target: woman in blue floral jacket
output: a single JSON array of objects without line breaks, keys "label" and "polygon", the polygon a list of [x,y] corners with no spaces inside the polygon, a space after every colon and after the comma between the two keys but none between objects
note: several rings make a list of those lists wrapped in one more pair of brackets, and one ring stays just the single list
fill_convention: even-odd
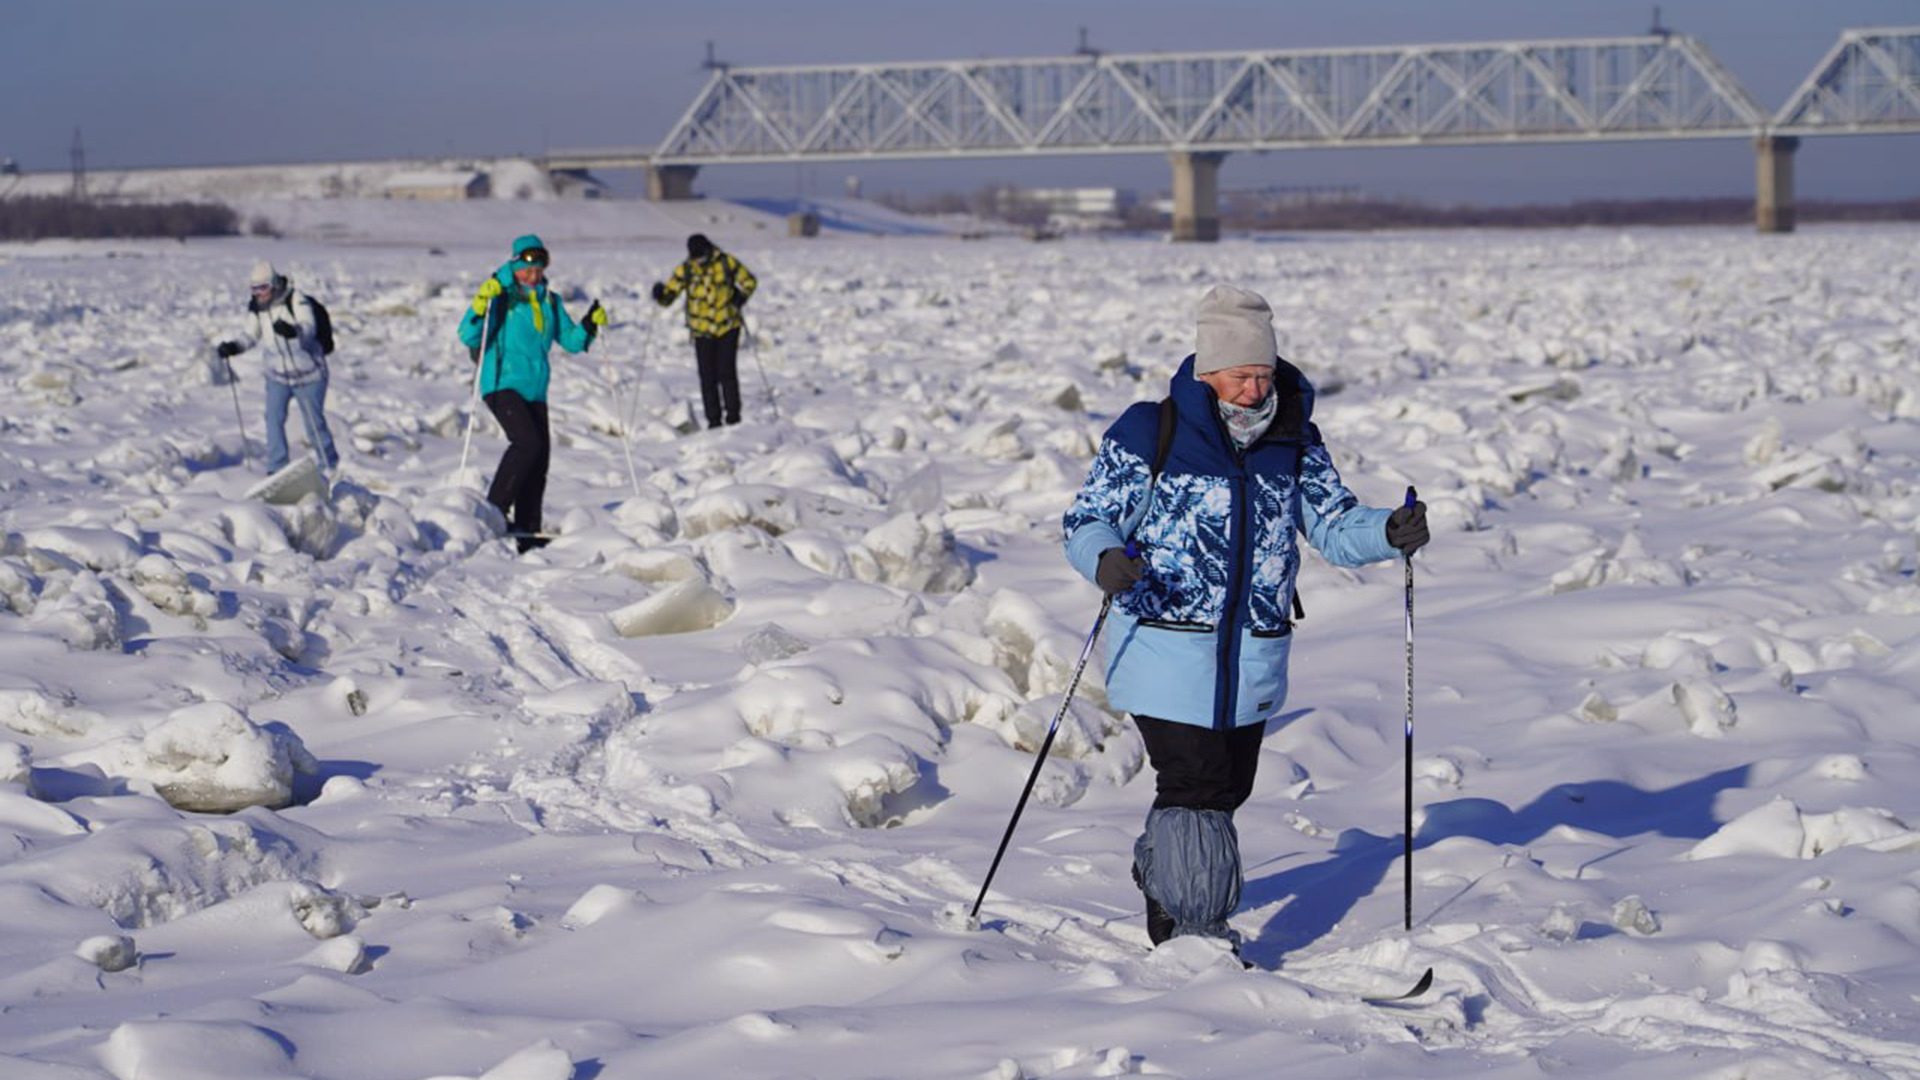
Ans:
[{"label": "woman in blue floral jacket", "polygon": [[[1115,598],[1105,632],[1107,695],[1112,705],[1134,715],[1156,775],[1156,799],[1135,849],[1134,873],[1147,899],[1149,935],[1155,943],[1185,933],[1239,940],[1225,921],[1238,905],[1242,876],[1232,813],[1251,793],[1264,726],[1285,703],[1294,583],[1300,564],[1299,533],[1336,566],[1358,566],[1409,554],[1428,540],[1424,504],[1397,510],[1366,507],[1343,484],[1311,418],[1314,388],[1297,369],[1277,356],[1270,307],[1257,294],[1217,285],[1199,303],[1196,352],[1182,363],[1170,384],[1174,426],[1160,468],[1162,405],[1135,403],[1108,429],[1085,483],[1063,520],[1070,564]],[[1129,538],[1140,554],[1126,555]]]}]

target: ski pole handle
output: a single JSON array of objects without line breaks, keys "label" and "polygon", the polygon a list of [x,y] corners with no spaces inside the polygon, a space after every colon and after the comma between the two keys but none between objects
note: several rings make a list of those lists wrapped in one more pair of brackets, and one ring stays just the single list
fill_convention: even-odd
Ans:
[{"label": "ski pole handle", "polygon": [[[1418,499],[1415,486],[1409,485],[1406,490],[1402,508],[1412,510],[1415,506]],[[1409,551],[1404,554],[1403,558],[1409,569],[1413,552]],[[1409,578],[1409,588],[1411,588],[1411,582]]]}]

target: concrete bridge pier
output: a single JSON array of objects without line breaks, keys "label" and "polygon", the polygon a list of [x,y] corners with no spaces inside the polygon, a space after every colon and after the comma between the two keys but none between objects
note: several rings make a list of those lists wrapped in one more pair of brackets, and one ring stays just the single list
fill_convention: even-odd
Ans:
[{"label": "concrete bridge pier", "polygon": [[1218,171],[1226,155],[1220,152],[1177,152],[1168,155],[1173,169],[1173,201],[1172,240],[1183,242],[1215,242],[1221,236],[1218,191]]},{"label": "concrete bridge pier", "polygon": [[687,165],[650,165],[645,168],[647,187],[647,197],[649,201],[669,201],[690,200],[694,198],[693,183],[699,166]]},{"label": "concrete bridge pier", "polygon": [[1756,198],[1756,227],[1760,233],[1787,233],[1795,230],[1794,187],[1794,157],[1800,142],[1798,137],[1764,136],[1754,139],[1757,161]]}]

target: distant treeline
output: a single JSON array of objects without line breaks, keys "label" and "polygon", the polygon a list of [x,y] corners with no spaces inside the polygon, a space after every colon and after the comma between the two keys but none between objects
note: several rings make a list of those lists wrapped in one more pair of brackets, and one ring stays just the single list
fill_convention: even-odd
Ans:
[{"label": "distant treeline", "polygon": [[[1355,201],[1226,209],[1222,227],[1237,230],[1365,230],[1405,228],[1527,228],[1584,226],[1750,224],[1756,219],[1753,199],[1729,197],[1697,199],[1596,200],[1567,203],[1505,207],[1443,206],[1387,201]],[[1794,204],[1798,222],[1920,220],[1920,199],[1885,202],[1843,202],[1800,200]]]},{"label": "distant treeline", "polygon": [[53,238],[109,238],[218,236],[238,233],[239,217],[231,208],[217,203],[185,202],[127,204],[85,201],[55,196],[31,196],[0,200],[0,240],[35,240]]}]

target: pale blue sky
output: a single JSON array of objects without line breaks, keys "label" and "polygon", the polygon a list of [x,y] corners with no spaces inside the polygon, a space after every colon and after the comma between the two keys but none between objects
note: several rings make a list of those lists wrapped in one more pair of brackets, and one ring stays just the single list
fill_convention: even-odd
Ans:
[{"label": "pale blue sky", "polygon": [[[1069,54],[1085,25],[1095,46],[1110,51],[1191,50],[1627,35],[1646,31],[1654,5],[1616,0],[992,0],[924,5],[876,0],[646,0],[519,0],[300,0],[5,0],[0,5],[0,153],[30,170],[63,169],[76,124],[95,167],[537,152],[546,147],[657,143],[699,89],[706,40],[733,64],[849,62]],[[1378,195],[1495,203],[1598,197],[1750,195],[1754,156],[1743,140],[1650,145],[1294,152],[1229,157],[1222,185],[1351,184]],[[1781,104],[1846,27],[1920,24],[1917,0],[1665,0],[1662,23],[1702,39],[1769,110]],[[965,190],[993,180],[1055,184],[1119,184],[1151,192],[1169,181],[1159,156],[708,168],[698,186],[718,195],[837,191],[850,172],[875,190]],[[1803,198],[1920,198],[1920,136],[1809,139],[1798,156],[1798,187]]]}]

